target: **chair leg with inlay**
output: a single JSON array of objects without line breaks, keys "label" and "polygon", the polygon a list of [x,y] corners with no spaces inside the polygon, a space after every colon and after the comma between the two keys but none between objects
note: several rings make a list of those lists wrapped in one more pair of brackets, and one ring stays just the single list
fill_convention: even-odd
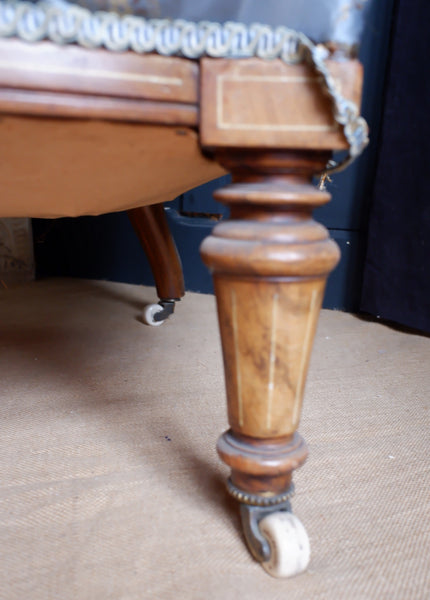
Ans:
[{"label": "chair leg with inlay", "polygon": [[310,560],[309,540],[303,526],[291,512],[290,499],[293,493],[292,472],[304,463],[307,455],[306,444],[297,432],[309,360],[327,276],[338,262],[340,252],[325,228],[312,219],[312,210],[331,199],[327,192],[318,190],[311,182],[312,174],[322,171],[327,161],[327,152],[267,152],[249,151],[235,152],[231,149],[218,156],[220,163],[232,172],[234,183],[216,192],[215,198],[231,207],[231,219],[217,225],[211,236],[204,241],[201,250],[203,259],[213,273],[223,351],[230,428],[218,441],[219,456],[232,469],[227,491],[240,502],[245,535],[252,554],[274,576],[289,576],[303,571]]}]

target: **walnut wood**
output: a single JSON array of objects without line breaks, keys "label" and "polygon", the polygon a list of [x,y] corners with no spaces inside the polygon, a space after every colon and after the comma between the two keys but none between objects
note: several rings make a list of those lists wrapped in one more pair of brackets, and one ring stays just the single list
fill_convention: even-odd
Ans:
[{"label": "walnut wood", "polygon": [[4,114],[24,114],[34,116],[41,116],[89,119],[98,119],[128,122],[141,122],[145,123],[196,127],[198,123],[198,114],[197,105],[121,98],[42,91],[6,88],[0,89],[0,112]]},{"label": "walnut wood", "polygon": [[255,493],[266,496],[282,494],[291,486],[292,472],[304,463],[308,453],[306,445],[302,437],[297,432],[289,439],[279,441],[267,439],[261,440],[244,436],[230,430],[226,432],[220,437],[217,447],[218,452],[223,461],[232,468],[232,480],[236,487],[244,491]]},{"label": "walnut wood", "polygon": [[[320,77],[306,64],[288,65],[280,60],[268,61],[253,59],[235,61],[205,58],[202,62],[201,73],[202,85],[201,134],[203,147],[227,147],[321,149],[344,149],[348,146],[340,127],[334,122],[330,99],[323,93]],[[328,61],[329,69],[338,82],[344,96],[359,104],[362,81],[362,69],[359,61],[339,61]]]},{"label": "walnut wood", "polygon": [[185,294],[181,261],[167,221],[163,204],[157,204],[133,209],[126,212],[134,228],[151,266],[156,286],[158,297],[164,299],[178,300]]},{"label": "walnut wood", "polygon": [[339,259],[339,251],[325,228],[312,219],[312,210],[330,200],[329,194],[318,190],[311,183],[312,174],[322,169],[327,159],[326,153],[302,152],[291,153],[255,151],[224,152],[217,157],[233,174],[233,184],[216,192],[215,198],[231,207],[230,221],[220,223],[202,245],[202,257],[213,273],[224,359],[230,432],[222,437],[218,446],[219,455],[232,469],[232,482],[243,491],[270,494],[282,493],[289,485],[292,471],[306,459],[306,447],[296,432],[299,421],[309,359],[327,276]]},{"label": "walnut wood", "polygon": [[198,63],[185,59],[152,55],[141,55],[131,52],[113,52],[103,49],[88,49],[73,45],[60,46],[47,41],[29,44],[16,39],[0,39],[0,83],[4,87],[44,90],[116,97],[166,101],[197,104],[198,98]]},{"label": "walnut wood", "polygon": [[51,217],[99,214],[168,201],[187,190],[224,174],[225,170],[215,162],[202,155],[199,146],[197,133],[189,128],[90,120],[37,118],[4,115],[0,119],[0,178],[2,189],[0,196],[0,215],[6,217]]}]

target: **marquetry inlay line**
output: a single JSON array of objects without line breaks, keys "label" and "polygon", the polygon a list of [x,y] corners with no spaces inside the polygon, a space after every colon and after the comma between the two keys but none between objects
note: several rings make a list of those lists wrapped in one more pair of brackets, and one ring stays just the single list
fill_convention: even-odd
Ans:
[{"label": "marquetry inlay line", "polygon": [[243,408],[242,389],[241,370],[240,366],[238,333],[237,312],[237,301],[235,289],[231,291],[232,315],[233,338],[235,358],[236,374],[237,393],[238,405],[238,412],[239,426],[243,427]]},{"label": "marquetry inlay line", "polygon": [[317,304],[319,296],[319,289],[313,289],[312,293],[306,327],[302,350],[299,372],[293,408],[292,419],[292,425],[296,426],[299,419],[303,389],[306,376],[305,369],[306,371],[306,364],[312,341],[312,334],[313,324],[315,317],[315,312],[318,308]]},{"label": "marquetry inlay line", "polygon": [[270,76],[266,75],[221,75],[218,80],[222,82],[229,81],[240,83],[243,82],[249,82],[266,83],[270,82],[277,83],[305,83],[310,82],[319,84],[323,77],[311,76],[278,76],[274,75]]},{"label": "marquetry inlay line", "polygon": [[338,128],[336,124],[307,124],[293,123],[289,124],[273,123],[258,124],[254,123],[231,123],[225,119],[224,110],[224,83],[235,83],[240,84],[245,82],[260,83],[279,83],[283,84],[308,83],[319,85],[321,77],[297,76],[282,76],[220,75],[216,81],[216,125],[218,129],[231,130],[272,131],[299,132],[336,132]]},{"label": "marquetry inlay line", "polygon": [[84,78],[99,78],[110,79],[120,81],[132,81],[140,83],[181,86],[183,82],[182,78],[136,73],[130,73],[119,71],[118,72],[99,69],[93,69],[51,65],[46,64],[32,63],[14,62],[10,60],[0,60],[0,68],[5,68],[9,70],[15,70],[39,72],[61,75],[75,75]]},{"label": "marquetry inlay line", "polygon": [[268,395],[267,409],[266,426],[270,430],[272,418],[272,410],[274,387],[276,356],[276,345],[277,341],[276,337],[279,294],[274,294],[273,299],[271,319],[270,349],[269,364],[269,372]]},{"label": "marquetry inlay line", "polygon": [[322,125],[297,125],[265,124],[254,124],[238,123],[232,124],[224,121],[217,122],[217,127],[221,129],[232,130],[237,130],[280,131],[287,131],[294,132],[292,131],[315,132],[334,132],[337,130],[336,126]]}]

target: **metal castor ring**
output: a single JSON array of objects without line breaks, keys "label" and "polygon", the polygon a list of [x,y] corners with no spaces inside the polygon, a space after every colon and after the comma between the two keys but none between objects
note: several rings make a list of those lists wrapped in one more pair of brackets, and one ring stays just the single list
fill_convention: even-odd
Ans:
[{"label": "metal castor ring", "polygon": [[241,503],[240,512],[245,538],[249,549],[254,558],[261,563],[263,567],[270,575],[279,578],[289,577],[301,573],[307,568],[310,558],[310,544],[305,528],[297,517],[292,514],[290,500],[294,494],[294,485],[280,495],[266,496],[245,492],[235,487],[229,478],[227,485],[228,492]]}]

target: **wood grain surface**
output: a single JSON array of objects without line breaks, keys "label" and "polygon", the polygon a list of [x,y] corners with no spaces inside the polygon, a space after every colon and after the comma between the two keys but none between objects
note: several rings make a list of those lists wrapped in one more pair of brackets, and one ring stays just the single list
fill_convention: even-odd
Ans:
[{"label": "wood grain surface", "polygon": [[143,248],[150,264],[152,273],[155,281],[158,297],[165,300],[178,300],[185,295],[185,289],[181,261],[173,238],[169,228],[163,204],[154,204],[154,205],[138,207],[128,211],[128,216]]},{"label": "wood grain surface", "polygon": [[222,175],[225,171],[221,166],[202,155],[199,146],[197,133],[187,128],[88,120],[38,118],[11,116],[3,116],[0,120],[0,179],[2,190],[0,197],[0,216],[58,217],[106,213],[171,200],[186,190]]},{"label": "wood grain surface", "polygon": [[230,432],[221,437],[218,448],[221,457],[232,469],[232,482],[242,490],[254,493],[277,494],[288,488],[292,471],[306,459],[306,447],[296,432],[299,423],[309,361],[327,276],[339,260],[339,250],[324,227],[312,220],[312,209],[329,201],[330,195],[311,184],[312,174],[322,168],[327,159],[326,153],[272,153],[230,150],[219,155],[220,161],[232,171],[234,183],[216,192],[215,197],[231,208],[230,221],[218,223],[210,237],[205,240],[201,249],[203,259],[213,273],[223,351]]},{"label": "wood grain surface", "polygon": [[198,111],[196,105],[171,102],[143,100],[132,98],[124,98],[88,95],[82,95],[60,92],[6,88],[0,88],[0,112],[7,114],[74,118],[87,119],[98,119],[128,122],[139,122],[169,125],[181,125],[194,127],[198,126]]},{"label": "wood grain surface", "polygon": [[[315,149],[345,149],[348,145],[339,126],[333,121],[331,101],[322,91],[321,78],[306,64],[288,65],[281,60],[265,61],[260,59],[232,60],[205,58],[201,63],[202,98],[201,109],[201,134],[203,147],[249,147]],[[329,70],[336,79],[344,96],[360,105],[362,70],[359,61],[351,60],[342,62],[328,61]]]},{"label": "wood grain surface", "polygon": [[47,41],[32,44],[13,39],[0,39],[0,81],[3,87],[45,90],[118,97],[168,101],[196,104],[198,96],[198,76],[199,68],[197,62],[175,57],[165,57],[157,55],[140,55],[133,52],[114,52],[103,49],[88,49],[73,45],[60,46]]}]

